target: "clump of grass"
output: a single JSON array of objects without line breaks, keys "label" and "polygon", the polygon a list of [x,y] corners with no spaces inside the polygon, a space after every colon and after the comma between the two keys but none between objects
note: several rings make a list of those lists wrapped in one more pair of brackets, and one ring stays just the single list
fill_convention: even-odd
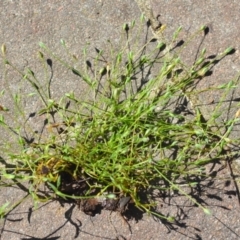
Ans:
[{"label": "clump of grass", "polygon": [[[83,52],[82,68],[77,68],[50,51],[45,44],[39,43],[42,50],[39,55],[42,62],[47,62],[45,55],[50,56],[54,61],[59,62],[69,70],[69,79],[72,74],[77,75],[88,87],[92,97],[80,98],[73,92],[67,93],[59,100],[55,100],[50,93],[50,83],[46,84],[47,88],[36,78],[34,72],[29,68],[24,72],[19,71],[6,56],[6,47],[2,47],[4,64],[18,72],[24,81],[31,85],[34,92],[31,96],[39,96],[42,102],[42,107],[37,114],[45,117],[48,131],[34,138],[34,142],[29,141],[23,134],[20,126],[13,129],[10,123],[5,119],[9,113],[3,104],[0,122],[3,127],[13,132],[17,137],[20,150],[8,153],[8,162],[12,167],[7,164],[1,170],[1,177],[15,181],[27,181],[30,186],[29,192],[35,201],[40,201],[44,197],[38,192],[43,186],[47,186],[45,198],[50,199],[56,196],[65,199],[95,199],[103,205],[109,200],[114,200],[117,206],[113,210],[119,209],[124,212],[125,203],[121,204],[121,199],[132,201],[140,209],[164,218],[164,216],[154,211],[155,203],[151,200],[150,190],[164,191],[169,190],[178,190],[209,214],[209,210],[199,204],[182,190],[181,184],[194,187],[196,183],[194,176],[207,176],[205,166],[210,162],[222,161],[226,160],[226,148],[230,143],[229,135],[239,115],[225,123],[218,121],[220,117],[219,110],[222,100],[216,107],[212,114],[207,118],[202,116],[200,109],[194,106],[187,109],[192,113],[186,114],[187,106],[183,105],[184,100],[191,99],[190,95],[198,94],[193,87],[198,80],[204,77],[217,61],[231,52],[230,48],[209,61],[206,56],[206,49],[202,50],[199,57],[190,67],[186,67],[178,53],[181,53],[181,48],[174,53],[170,45],[166,42],[156,44],[150,39],[136,49],[130,47],[132,43],[129,34],[135,22],[125,25],[124,29],[128,36],[124,46],[115,51],[110,42],[111,56],[105,56],[105,52],[96,49],[96,55],[92,63],[88,58],[87,47]],[[223,97],[237,84],[234,80],[223,86],[216,87],[215,91],[224,90]],[[20,105],[19,94],[12,94],[16,106]],[[141,191],[145,193],[149,199],[144,201],[140,196]],[[172,43],[175,44],[180,28],[174,35]],[[67,50],[65,42],[61,40],[63,47]],[[19,112],[23,112],[20,107],[15,107]],[[171,216],[167,220],[174,220]],[[203,27],[199,32],[205,31]]]}]

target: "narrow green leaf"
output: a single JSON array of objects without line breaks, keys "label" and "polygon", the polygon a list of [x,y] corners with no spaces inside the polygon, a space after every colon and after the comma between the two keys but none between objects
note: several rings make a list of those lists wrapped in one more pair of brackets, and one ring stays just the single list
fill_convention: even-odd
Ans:
[{"label": "narrow green leaf", "polygon": [[16,175],[12,174],[10,174],[4,173],[3,176],[4,177],[8,179],[15,179]]},{"label": "narrow green leaf", "polygon": [[61,39],[60,42],[63,46],[66,46],[65,40]]},{"label": "narrow green leaf", "polygon": [[46,45],[42,42],[39,42],[39,46],[42,48],[46,49]]},{"label": "narrow green leaf", "polygon": [[211,211],[209,209],[205,208],[203,208],[204,213],[208,215],[211,215]]}]

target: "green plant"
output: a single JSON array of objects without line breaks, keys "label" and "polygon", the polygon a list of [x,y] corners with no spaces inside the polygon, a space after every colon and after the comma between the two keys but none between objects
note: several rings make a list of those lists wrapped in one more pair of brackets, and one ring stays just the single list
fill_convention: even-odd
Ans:
[{"label": "green plant", "polygon": [[[128,37],[125,45],[116,51],[110,42],[110,56],[105,56],[104,51],[96,50],[96,56],[92,62],[89,61],[87,48],[83,51],[81,68],[75,67],[72,62],[76,60],[74,55],[72,60],[64,60],[50,51],[45,44],[40,43],[43,53],[39,52],[40,61],[46,66],[46,55],[50,56],[69,70],[69,75],[74,74],[87,84],[92,97],[80,98],[73,92],[67,93],[59,100],[55,100],[50,93],[50,82],[44,85],[35,75],[34,71],[28,67],[23,73],[16,68],[6,56],[6,49],[3,44],[2,51],[4,65],[16,71],[21,77],[23,82],[32,85],[33,92],[29,94],[28,98],[39,96],[43,105],[37,114],[43,116],[47,130],[43,133],[36,134],[32,128],[27,129],[35,135],[33,143],[22,132],[22,121],[13,128],[5,118],[12,119],[12,113],[2,106],[0,118],[0,124],[17,137],[20,149],[13,152],[8,149],[8,159],[1,171],[1,176],[15,182],[26,181],[29,185],[29,192],[35,201],[52,198],[56,196],[66,199],[95,199],[102,204],[107,201],[114,200],[116,205],[122,199],[128,197],[134,202],[135,206],[147,212],[172,221],[172,217],[166,217],[154,211],[154,204],[149,193],[148,201],[142,201],[139,193],[154,190],[162,191],[171,190],[178,190],[209,214],[208,209],[201,205],[183,190],[182,186],[194,187],[196,183],[195,176],[202,178],[207,177],[206,165],[211,162],[224,161],[235,154],[226,150],[233,141],[228,137],[239,116],[222,123],[220,119],[219,109],[227,93],[236,86],[238,80],[232,80],[228,84],[212,89],[206,89],[200,91],[217,90],[223,90],[223,98],[215,108],[211,116],[203,117],[200,109],[193,104],[191,111],[192,115],[184,115],[182,109],[182,99],[187,99],[191,101],[191,96],[199,93],[193,89],[195,82],[204,77],[211,68],[223,57],[232,52],[231,48],[209,61],[206,56],[206,49],[202,50],[198,59],[189,68],[180,59],[181,47],[173,54],[169,43],[153,43],[152,39],[146,42],[141,46],[137,45],[132,47],[134,41]],[[15,106],[14,111],[28,120],[22,108],[22,98],[19,93],[11,93]],[[124,31],[129,34],[135,24],[133,21],[130,25],[124,25]],[[45,191],[46,195],[38,193],[43,186],[49,187]],[[174,35],[172,43],[175,43],[180,29]],[[65,41],[61,40],[63,47],[69,53]],[[140,23],[140,32],[143,27]],[[203,27],[199,32],[205,31]]]}]

